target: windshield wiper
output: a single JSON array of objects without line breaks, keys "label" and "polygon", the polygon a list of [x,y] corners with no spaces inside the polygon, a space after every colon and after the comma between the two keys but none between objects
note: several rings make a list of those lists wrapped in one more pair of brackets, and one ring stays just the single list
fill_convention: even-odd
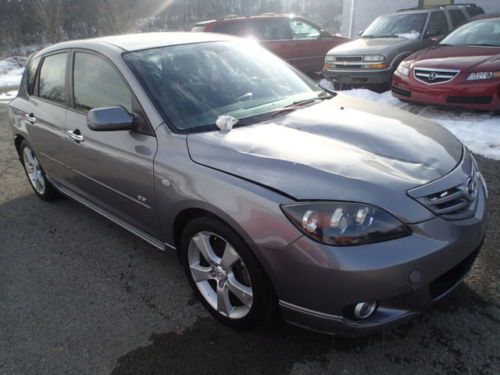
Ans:
[{"label": "windshield wiper", "polygon": [[272,111],[272,117],[288,112],[292,112],[310,104],[313,104],[319,101],[328,100],[326,99],[330,99],[335,96],[333,95],[327,95],[323,96],[320,96],[313,98],[302,100],[296,101],[286,106],[277,109]]},{"label": "windshield wiper", "polygon": [[366,38],[384,38],[395,37],[399,37],[398,35],[392,34],[382,34],[380,35],[364,35],[361,37]]}]

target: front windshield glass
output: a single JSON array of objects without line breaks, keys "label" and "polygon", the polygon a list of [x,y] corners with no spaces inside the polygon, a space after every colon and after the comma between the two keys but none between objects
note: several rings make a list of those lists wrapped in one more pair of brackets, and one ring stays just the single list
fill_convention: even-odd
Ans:
[{"label": "front windshield glass", "polygon": [[442,45],[464,46],[470,45],[481,46],[489,46],[500,47],[500,19],[494,19],[490,20],[482,20],[469,23],[459,28],[451,33],[445,38],[441,42]]},{"label": "front windshield glass", "polygon": [[365,37],[392,37],[396,36],[403,37],[410,39],[418,39],[422,33],[427,19],[428,13],[411,13],[409,14],[396,14],[379,17],[366,29],[362,36]]},{"label": "front windshield glass", "polygon": [[236,42],[221,42],[199,43],[158,48],[123,54],[124,58],[142,83],[159,110],[169,123],[181,132],[194,132],[214,129],[218,116],[227,115],[240,119],[262,115],[296,102],[321,97],[327,95],[319,86],[255,43],[243,40]]}]

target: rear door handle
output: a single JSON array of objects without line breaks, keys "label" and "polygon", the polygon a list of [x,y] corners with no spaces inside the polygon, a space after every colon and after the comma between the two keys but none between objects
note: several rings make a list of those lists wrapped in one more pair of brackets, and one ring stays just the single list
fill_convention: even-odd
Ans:
[{"label": "rear door handle", "polygon": [[33,114],[25,114],[25,120],[26,120],[32,124],[35,124],[37,121],[36,116],[35,118]]},{"label": "rear door handle", "polygon": [[85,140],[83,136],[84,135],[81,135],[79,130],[78,129],[74,131],[68,130],[67,131],[67,135],[73,140],[78,143],[82,142]]}]

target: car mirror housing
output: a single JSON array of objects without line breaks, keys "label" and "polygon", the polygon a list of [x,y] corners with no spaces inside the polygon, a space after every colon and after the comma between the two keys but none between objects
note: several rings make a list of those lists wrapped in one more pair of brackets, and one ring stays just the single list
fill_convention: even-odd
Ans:
[{"label": "car mirror housing", "polygon": [[96,131],[114,131],[133,130],[134,116],[130,114],[121,106],[114,107],[93,109],[88,112],[87,123],[89,129]]}]

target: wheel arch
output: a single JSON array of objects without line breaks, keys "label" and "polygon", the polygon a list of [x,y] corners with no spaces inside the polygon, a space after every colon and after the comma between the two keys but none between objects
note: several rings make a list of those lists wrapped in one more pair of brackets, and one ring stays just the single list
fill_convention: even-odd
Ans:
[{"label": "wheel arch", "polygon": [[21,157],[20,149],[21,147],[22,142],[26,140],[24,136],[20,134],[16,134],[14,140],[14,144],[19,157]]}]

